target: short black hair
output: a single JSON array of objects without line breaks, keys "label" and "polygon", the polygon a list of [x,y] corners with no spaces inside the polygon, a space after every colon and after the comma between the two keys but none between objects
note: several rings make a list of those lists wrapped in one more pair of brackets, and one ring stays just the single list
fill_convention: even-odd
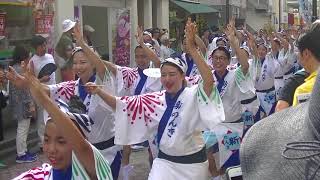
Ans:
[{"label": "short black hair", "polygon": [[320,20],[318,20],[313,23],[308,31],[304,34],[299,37],[296,44],[301,54],[305,49],[306,49],[310,50],[317,60],[320,61]]},{"label": "short black hair", "polygon": [[160,29],[158,28],[153,28],[152,33],[152,35],[156,33],[160,33]]},{"label": "short black hair", "polygon": [[279,39],[276,38],[272,40],[279,46],[281,46],[281,43]]},{"label": "short black hair", "polygon": [[135,51],[138,49],[142,49],[144,48],[140,45],[137,45],[135,49]]},{"label": "short black hair", "polygon": [[267,52],[268,50],[268,49],[267,45],[263,42],[264,43],[257,43],[257,48],[260,48],[258,47],[263,46],[266,50]]},{"label": "short black hair", "polygon": [[23,45],[17,45],[14,50],[13,53],[12,57],[13,61],[12,60],[11,65],[13,65],[17,64],[26,59],[30,57],[30,50],[26,47]]},{"label": "short black hair", "polygon": [[39,35],[35,35],[31,40],[31,46],[35,49],[39,46],[40,46],[47,42],[45,38]]}]

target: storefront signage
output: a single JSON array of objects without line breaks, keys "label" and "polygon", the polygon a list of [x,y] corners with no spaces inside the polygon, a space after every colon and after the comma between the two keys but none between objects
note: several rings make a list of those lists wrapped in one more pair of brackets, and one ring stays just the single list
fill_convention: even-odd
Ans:
[{"label": "storefront signage", "polygon": [[6,13],[0,13],[0,36],[5,36],[5,32],[6,22]]},{"label": "storefront signage", "polygon": [[50,32],[51,27],[52,29],[53,23],[53,15],[43,15],[41,16],[36,18],[35,21],[35,33],[38,34],[49,34]]}]

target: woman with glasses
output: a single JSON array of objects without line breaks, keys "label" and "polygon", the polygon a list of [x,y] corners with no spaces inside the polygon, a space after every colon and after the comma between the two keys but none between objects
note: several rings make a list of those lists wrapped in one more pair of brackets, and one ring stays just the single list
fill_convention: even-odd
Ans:
[{"label": "woman with glasses", "polygon": [[[228,167],[235,166],[240,164],[239,155],[239,150],[244,127],[245,120],[242,116],[243,111],[242,100],[248,97],[248,93],[254,93],[254,87],[249,71],[249,53],[246,49],[239,46],[239,41],[236,36],[234,22],[232,20],[227,27],[226,34],[232,48],[235,52],[240,66],[236,68],[230,68],[231,55],[229,50],[223,46],[218,46],[213,50],[211,55],[213,71],[212,72],[213,77],[223,104],[225,116],[225,120],[217,125],[213,130],[204,132],[204,138],[207,143],[208,156],[211,174],[214,176],[222,175]],[[189,81],[189,83],[196,84],[201,81],[199,77],[194,77],[193,81]],[[254,117],[252,117],[247,121],[252,121]],[[220,158],[214,158],[214,156],[218,156]]]}]

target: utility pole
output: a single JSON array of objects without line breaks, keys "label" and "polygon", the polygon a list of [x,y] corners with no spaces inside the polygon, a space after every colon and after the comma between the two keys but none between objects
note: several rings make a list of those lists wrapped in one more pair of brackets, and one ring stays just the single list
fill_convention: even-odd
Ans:
[{"label": "utility pole", "polygon": [[281,28],[281,22],[282,16],[281,18],[282,14],[282,5],[281,1],[283,0],[279,0],[279,5],[278,3],[279,9],[279,14],[278,21],[279,29],[278,29],[280,32]]},{"label": "utility pole", "polygon": [[226,24],[230,23],[229,22],[230,17],[229,16],[230,13],[228,12],[230,11],[229,6],[229,0],[226,0]]},{"label": "utility pole", "polygon": [[316,19],[317,21],[317,0],[313,0],[312,3],[312,21],[313,23]]}]

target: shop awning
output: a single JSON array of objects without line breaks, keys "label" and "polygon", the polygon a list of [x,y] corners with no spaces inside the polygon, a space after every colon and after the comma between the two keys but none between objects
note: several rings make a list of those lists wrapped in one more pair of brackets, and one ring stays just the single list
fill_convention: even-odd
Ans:
[{"label": "shop awning", "polygon": [[218,10],[213,8],[207,5],[198,3],[183,1],[175,0],[171,0],[171,2],[182,8],[188,12],[192,14],[210,13],[215,13],[220,11]]},{"label": "shop awning", "polygon": [[0,5],[6,5],[21,6],[32,6],[32,3],[26,0],[2,0],[0,3]]}]

